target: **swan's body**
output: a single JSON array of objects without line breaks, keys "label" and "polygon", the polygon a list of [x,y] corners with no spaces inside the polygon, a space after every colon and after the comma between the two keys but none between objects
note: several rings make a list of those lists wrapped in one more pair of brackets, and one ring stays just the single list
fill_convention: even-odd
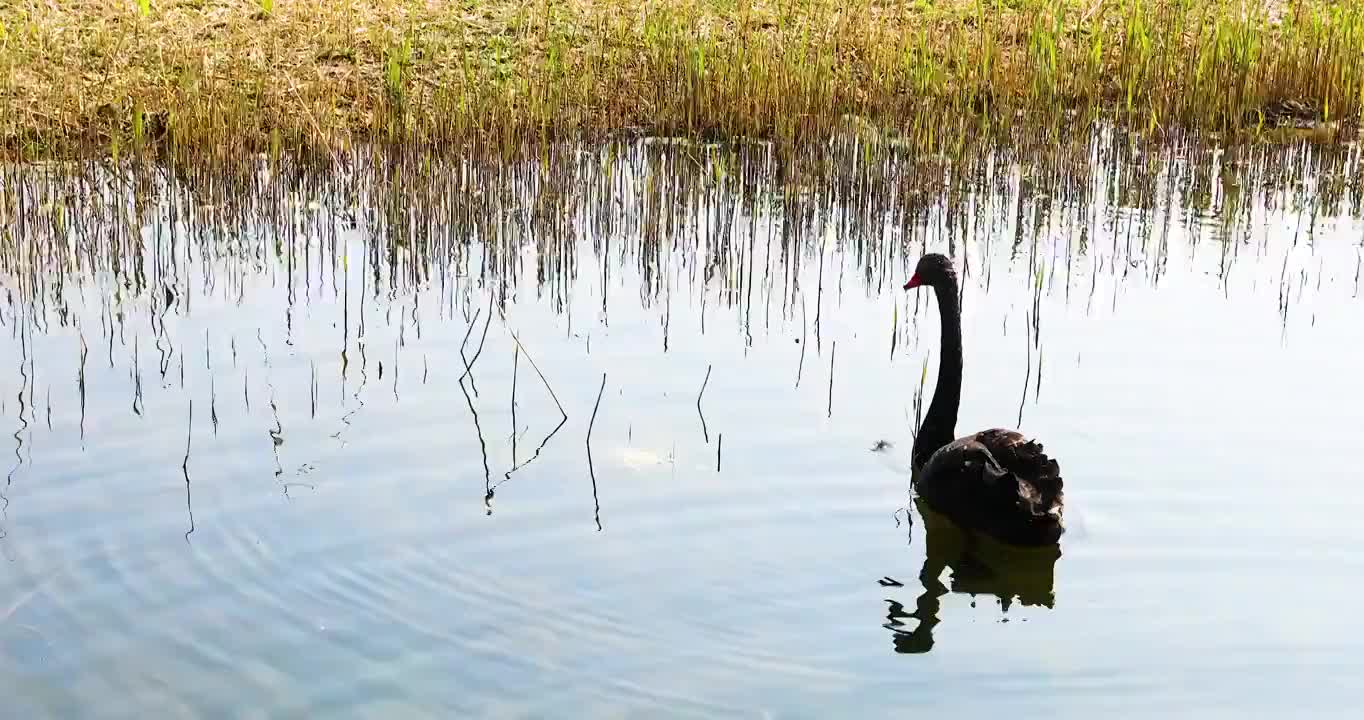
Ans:
[{"label": "swan's body", "polygon": [[1007,543],[1018,545],[1054,544],[1062,534],[1063,484],[1058,464],[1044,453],[1042,445],[1011,429],[990,429],[959,438],[954,437],[962,376],[962,354],[958,284],[949,259],[941,255],[931,254],[923,256],[905,289],[928,285],[935,290],[941,315],[942,345],[936,389],[914,443],[912,463],[916,492],[930,507],[966,528],[982,531]]},{"label": "swan's body", "polygon": [[1046,455],[1041,445],[1012,430],[991,429],[955,440],[933,452],[919,470],[916,485],[919,495],[930,506],[967,528],[983,531],[1004,542],[1016,545],[1038,545],[1055,543],[1063,533],[1062,514],[1062,483],[1057,462]]}]

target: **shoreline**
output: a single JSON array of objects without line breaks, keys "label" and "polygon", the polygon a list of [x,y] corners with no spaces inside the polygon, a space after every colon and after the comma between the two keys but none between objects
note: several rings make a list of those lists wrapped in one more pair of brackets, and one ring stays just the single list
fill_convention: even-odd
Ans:
[{"label": "shoreline", "polygon": [[1364,104],[1364,7],[1341,7],[1327,0],[1213,0],[1204,4],[1177,0],[1015,0],[1013,8],[987,0],[884,0],[752,2],[741,0],[607,0],[533,1],[501,0],[469,5],[250,0],[208,3],[86,0],[53,7],[28,0],[0,21],[0,152],[12,160],[58,158],[161,145],[195,156],[286,148],[339,149],[361,141],[430,144],[477,143],[505,150],[551,139],[601,136],[636,127],[649,134],[708,138],[751,137],[788,142],[823,140],[846,128],[847,118],[925,150],[941,152],[968,137],[1005,137],[1017,131],[1061,136],[1105,121],[1152,135],[1193,131],[1222,137],[1275,140],[1283,127],[1323,140],[1356,139]]}]

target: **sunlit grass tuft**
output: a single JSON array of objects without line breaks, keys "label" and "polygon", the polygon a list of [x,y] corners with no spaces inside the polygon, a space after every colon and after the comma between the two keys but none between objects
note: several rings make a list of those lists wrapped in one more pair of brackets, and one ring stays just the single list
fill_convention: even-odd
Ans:
[{"label": "sunlit grass tuft", "polygon": [[845,128],[848,116],[916,145],[947,152],[965,136],[1023,126],[1054,135],[1107,118],[1151,134],[1182,128],[1251,135],[1284,123],[1356,125],[1364,102],[1364,4],[1314,0],[719,0],[504,0],[446,3],[234,0],[193,2],[19,0],[10,4],[0,27],[0,138],[12,156],[72,155],[79,149],[169,144],[226,157],[278,143],[339,149],[359,140],[382,138],[409,142],[472,143],[509,150],[542,140],[634,129],[663,134],[821,140]]}]

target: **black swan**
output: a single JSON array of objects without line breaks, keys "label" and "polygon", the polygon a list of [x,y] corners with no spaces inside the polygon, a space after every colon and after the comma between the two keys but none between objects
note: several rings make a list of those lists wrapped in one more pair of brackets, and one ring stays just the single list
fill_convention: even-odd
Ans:
[{"label": "black swan", "polygon": [[1062,534],[1063,483],[1057,462],[1044,454],[1042,445],[1013,430],[991,429],[954,439],[961,390],[963,362],[959,289],[956,274],[949,259],[937,253],[922,256],[904,290],[925,286],[933,288],[940,309],[942,346],[937,381],[931,402],[913,444],[912,463],[915,490],[928,506],[967,529],[978,530],[1008,544],[1028,546],[1056,543]]}]

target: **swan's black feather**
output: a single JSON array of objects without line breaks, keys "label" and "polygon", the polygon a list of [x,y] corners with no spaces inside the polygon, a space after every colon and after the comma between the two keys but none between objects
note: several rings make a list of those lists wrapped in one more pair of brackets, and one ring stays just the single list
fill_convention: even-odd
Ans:
[{"label": "swan's black feather", "polygon": [[1062,534],[1063,483],[1057,462],[1046,455],[1042,445],[1013,430],[991,429],[957,439],[934,452],[916,474],[915,486],[921,498],[934,509],[967,527],[987,532],[1005,542],[1020,545],[1036,545],[1056,542]]}]

